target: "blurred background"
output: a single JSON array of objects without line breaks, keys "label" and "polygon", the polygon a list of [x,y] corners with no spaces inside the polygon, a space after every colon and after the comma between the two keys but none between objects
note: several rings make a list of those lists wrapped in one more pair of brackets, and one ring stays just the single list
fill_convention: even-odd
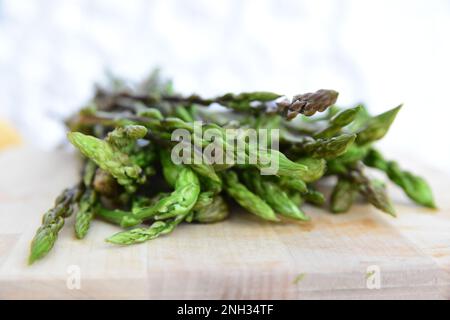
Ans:
[{"label": "blurred background", "polygon": [[405,104],[391,132],[382,143],[385,147],[397,150],[450,172],[449,74],[450,70],[450,0],[385,0],[379,1],[343,0],[230,0],[226,1],[188,0],[77,0],[0,0],[0,121],[9,133],[17,129],[25,143],[46,149],[53,149],[64,140],[65,130],[60,121],[84,104],[93,93],[93,83],[103,80],[106,69],[132,80],[142,79],[155,67],[160,67],[166,75],[174,79],[175,87],[179,92],[215,95],[229,91],[268,90],[290,95],[325,88],[334,89],[340,92],[339,105],[351,106],[364,101],[373,113],[380,113],[401,103]]}]

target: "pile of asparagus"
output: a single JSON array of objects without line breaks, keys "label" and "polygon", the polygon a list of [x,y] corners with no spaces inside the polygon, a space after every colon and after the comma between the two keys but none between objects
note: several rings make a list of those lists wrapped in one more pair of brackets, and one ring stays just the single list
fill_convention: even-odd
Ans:
[{"label": "pile of asparagus", "polygon": [[[277,222],[282,217],[303,221],[310,220],[300,206],[305,203],[326,207],[333,213],[347,212],[359,197],[385,213],[395,216],[395,211],[382,181],[370,178],[366,173],[367,166],[383,171],[389,179],[401,188],[411,200],[424,207],[435,208],[431,190],[424,179],[400,168],[398,164],[385,158],[372,144],[386,135],[401,106],[376,116],[371,116],[362,104],[348,110],[335,106],[338,93],[332,90],[324,90],[295,96],[291,99],[272,92],[229,93],[212,99],[205,99],[197,95],[184,96],[174,92],[170,81],[164,79],[155,71],[149,78],[136,86],[114,77],[107,86],[97,89],[93,100],[77,114],[67,120],[68,140],[81,152],[84,165],[79,183],[61,193],[54,205],[43,217],[42,224],[32,241],[29,259],[30,264],[43,257],[52,249],[66,218],[75,215],[75,234],[80,240],[87,235],[91,222],[95,217],[126,229],[106,239],[110,243],[124,245],[140,243],[171,232],[182,222],[193,223],[210,223],[222,221],[229,216],[229,204],[234,202],[262,219]],[[199,120],[203,129],[214,129],[222,138],[228,128],[279,130],[278,149],[257,149],[257,163],[207,163],[175,164],[171,158],[171,150],[177,142],[172,139],[174,129],[184,129],[195,135],[194,126]],[[329,202],[315,187],[319,181],[332,176],[337,178]],[[267,155],[276,156],[279,165],[276,175],[261,175],[261,171],[267,164]],[[202,136],[197,139],[201,147],[212,142]],[[215,138],[215,142],[226,149],[228,140]],[[251,147],[247,145],[245,149],[248,157]]]}]

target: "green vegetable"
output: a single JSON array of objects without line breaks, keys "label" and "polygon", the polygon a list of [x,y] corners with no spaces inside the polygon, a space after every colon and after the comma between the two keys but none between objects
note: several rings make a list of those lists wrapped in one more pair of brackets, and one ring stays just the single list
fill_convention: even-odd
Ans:
[{"label": "green vegetable", "polygon": [[353,183],[358,186],[359,190],[362,195],[366,197],[367,201],[380,210],[392,216],[396,216],[395,210],[393,206],[392,202],[386,192],[385,184],[378,180],[369,179],[362,171],[360,167],[359,167],[352,170],[349,175]]},{"label": "green vegetable", "polygon": [[141,177],[142,169],[137,165],[132,162],[127,154],[121,151],[125,147],[122,140],[115,140],[113,132],[122,131],[121,128],[114,130],[106,141],[77,132],[69,133],[68,136],[69,141],[81,151],[83,155],[95,162],[100,168],[109,173],[117,179],[118,183],[125,187],[130,192],[134,192],[135,188],[135,183],[139,181]]},{"label": "green vegetable", "polygon": [[[316,92],[296,95],[291,100],[282,94],[265,91],[228,93],[211,98],[195,95],[183,95],[176,92],[171,81],[165,79],[156,71],[140,84],[130,85],[118,77],[110,77],[108,88],[99,88],[92,99],[82,110],[66,121],[69,130],[68,139],[84,157],[84,164],[80,180],[76,186],[62,192],[51,209],[46,212],[31,245],[29,264],[45,256],[53,247],[66,218],[75,215],[75,236],[81,239],[85,237],[93,219],[104,220],[125,229],[106,239],[110,243],[124,245],[144,242],[172,232],[181,223],[213,223],[222,221],[230,216],[228,203],[234,201],[246,210],[264,220],[275,222],[279,220],[277,215],[303,221],[308,220],[301,206],[305,203],[323,207],[327,200],[324,194],[315,189],[329,187],[328,176],[338,178],[329,200],[331,213],[348,212],[358,195],[380,210],[394,216],[395,210],[383,182],[366,175],[366,167],[372,167],[382,171],[416,203],[431,208],[436,207],[430,187],[424,179],[402,169],[396,162],[388,160],[374,147],[375,142],[386,136],[401,106],[372,117],[364,105],[346,109],[335,105],[338,95],[337,91],[321,89]],[[172,161],[175,154],[181,157]],[[325,113],[313,117],[318,112]]]},{"label": "green vegetable", "polygon": [[343,110],[334,116],[329,120],[329,126],[315,134],[315,138],[331,138],[336,135],[340,133],[343,128],[353,122],[357,116],[360,111],[361,113],[361,106],[357,106],[357,107],[349,109]]},{"label": "green vegetable", "polygon": [[166,197],[164,197],[153,206],[141,209],[133,213],[134,218],[145,220],[151,218],[158,220],[162,220],[179,216],[186,216],[194,206],[200,193],[200,183],[198,177],[190,168],[181,166],[181,169],[177,177],[175,185],[175,189],[171,194]]},{"label": "green vegetable", "polygon": [[284,106],[287,119],[290,120],[294,118],[299,114],[303,114],[307,116],[311,116],[318,112],[322,112],[332,105],[336,102],[338,96],[338,92],[331,90],[327,90],[321,89],[314,93],[310,93],[298,95],[294,96],[291,103],[285,104],[281,104],[282,109]]},{"label": "green vegetable", "polygon": [[93,185],[96,169],[96,165],[91,161],[87,161],[84,170],[83,181],[85,189],[84,193],[81,197],[78,206],[78,210],[76,214],[75,229],[75,233],[78,239],[82,239],[85,237],[89,229],[91,221],[94,217],[94,213],[93,209],[96,203],[97,199],[97,194],[92,188],[92,183]]},{"label": "green vegetable", "polygon": [[87,189],[83,195],[80,200],[79,209],[76,215],[75,226],[75,231],[77,238],[82,239],[85,237],[89,229],[91,221],[94,216],[94,212],[93,207],[97,199],[96,193],[91,189]]},{"label": "green vegetable", "polygon": [[278,185],[274,182],[262,177],[256,173],[251,171],[245,171],[243,174],[243,178],[247,186],[261,198],[265,200],[272,208],[277,213],[292,219],[307,221],[309,219],[289,197],[285,191]]},{"label": "green vegetable", "polygon": [[307,186],[307,184],[302,180],[285,176],[279,179],[279,182],[280,186],[284,188],[293,191],[297,191],[295,192],[299,194],[303,194],[308,191]]},{"label": "green vegetable", "polygon": [[244,208],[250,212],[266,220],[271,221],[277,221],[279,220],[276,215],[272,208],[262,199],[258,196],[253,193],[243,184],[239,181],[238,176],[235,172],[232,171],[222,175],[225,182],[225,190],[231,198],[232,198]]},{"label": "green vegetable", "polygon": [[302,179],[303,181],[308,183],[313,182],[318,180],[325,174],[326,168],[326,163],[325,159],[319,159],[304,157],[306,158],[301,158],[296,161],[298,163],[305,166],[307,168],[306,172],[302,175]]},{"label": "green vegetable", "polygon": [[300,141],[293,143],[291,148],[291,152],[295,154],[306,155],[314,158],[325,159],[332,159],[344,154],[353,143],[356,139],[356,135],[352,134],[341,134],[341,135],[334,137],[326,139],[315,139],[311,137],[305,137]]},{"label": "green vegetable", "polygon": [[373,142],[379,140],[384,137],[387,133],[391,125],[395,119],[402,106],[401,104],[400,106],[379,115],[375,117],[369,118],[365,124],[357,133],[356,144],[362,145]]},{"label": "green vegetable", "polygon": [[333,190],[331,197],[331,204],[330,208],[333,213],[341,213],[349,211],[358,193],[358,187],[350,181],[344,178],[340,177],[336,185]]},{"label": "green vegetable", "polygon": [[407,196],[416,203],[431,208],[436,208],[431,189],[427,182],[422,178],[407,171],[402,170],[396,162],[385,160],[380,152],[372,148],[364,159],[364,163],[369,166],[373,167],[385,172],[388,175],[389,179],[402,188]]},{"label": "green vegetable", "polygon": [[200,201],[200,195],[198,201],[196,205],[193,209],[193,220],[200,223],[213,223],[225,220],[228,217],[229,213],[228,207],[223,197],[219,195],[215,195],[207,204],[203,203],[202,205],[198,205]]},{"label": "green vegetable", "polygon": [[42,220],[42,224],[37,231],[32,241],[29,258],[29,264],[33,263],[37,260],[43,258],[53,247],[57,239],[58,234],[64,225],[65,218],[66,218],[73,214],[74,206],[79,197],[80,191],[80,185],[69,189],[64,190],[55,201],[54,207],[45,213]]},{"label": "green vegetable", "polygon": [[124,228],[135,226],[142,223],[143,220],[133,215],[132,212],[117,209],[111,210],[106,208],[100,205],[97,205],[94,210],[94,215],[104,220],[120,226]]},{"label": "green vegetable", "polygon": [[305,201],[317,206],[321,206],[324,205],[325,201],[325,196],[320,192],[311,188],[310,187],[306,193],[302,195]]},{"label": "green vegetable", "polygon": [[150,228],[137,228],[127,231],[120,232],[106,239],[106,241],[114,244],[123,245],[128,245],[133,244],[140,243],[157,238],[161,235],[167,234],[173,231],[178,224],[183,221],[184,216],[180,216],[170,221],[157,221],[152,224]]}]

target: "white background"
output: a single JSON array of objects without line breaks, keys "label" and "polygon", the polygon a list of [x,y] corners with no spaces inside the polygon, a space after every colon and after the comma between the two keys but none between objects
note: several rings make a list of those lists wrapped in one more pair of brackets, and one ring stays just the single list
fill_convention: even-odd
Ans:
[{"label": "white background", "polygon": [[0,0],[0,116],[13,122],[31,143],[43,148],[53,148],[64,139],[64,129],[59,121],[82,105],[91,96],[93,82],[101,80],[106,69],[135,80],[144,77],[154,66],[160,66],[166,74],[174,79],[176,90],[187,93],[195,92],[206,95],[216,95],[227,91],[268,90],[290,95],[329,87],[340,91],[340,105],[351,106],[363,100],[374,113],[384,111],[401,103],[405,104],[392,130],[383,143],[387,147],[399,149],[450,172],[450,82],[450,0],[392,0],[388,1],[336,0],[242,0],[220,1],[194,0],[136,1],[102,0]]}]

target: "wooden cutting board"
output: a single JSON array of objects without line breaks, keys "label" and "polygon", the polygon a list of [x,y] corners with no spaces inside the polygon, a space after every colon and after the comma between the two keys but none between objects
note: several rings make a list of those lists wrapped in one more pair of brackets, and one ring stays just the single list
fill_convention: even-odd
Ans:
[{"label": "wooden cutting board", "polygon": [[76,240],[73,234],[73,221],[68,221],[51,253],[43,260],[31,266],[26,265],[30,242],[43,214],[63,188],[72,185],[77,179],[77,161],[73,155],[63,152],[44,153],[25,147],[0,153],[0,298],[74,298],[233,299],[384,298],[421,298],[450,299],[450,201],[446,195],[450,187],[450,181],[445,175],[421,166],[414,165],[415,170],[427,176],[435,190],[440,211],[434,213],[410,204],[394,186],[390,188],[396,202],[399,218],[391,218],[363,204],[355,206],[350,214],[334,215],[312,207],[305,208],[313,219],[311,223],[265,223],[244,212],[234,212],[231,219],[222,223],[207,225],[183,224],[171,234],[143,244],[125,247],[114,246],[103,241],[106,237],[118,231],[117,227],[95,220],[86,239]]}]

